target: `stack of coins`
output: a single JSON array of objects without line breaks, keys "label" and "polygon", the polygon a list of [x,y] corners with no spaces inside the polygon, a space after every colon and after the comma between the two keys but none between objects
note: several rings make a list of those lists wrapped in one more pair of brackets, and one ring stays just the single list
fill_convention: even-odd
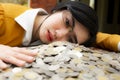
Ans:
[{"label": "stack of coins", "polygon": [[14,65],[10,65],[10,66],[8,69],[4,70],[0,70],[0,80],[120,80],[120,53],[106,51],[106,50],[97,49],[84,47],[84,46],[67,42],[62,42],[58,41],[47,45],[41,45],[32,47],[28,47],[28,49],[37,51],[38,53],[37,57],[36,55],[36,60],[32,63],[31,64],[27,63],[24,67],[18,67]]}]

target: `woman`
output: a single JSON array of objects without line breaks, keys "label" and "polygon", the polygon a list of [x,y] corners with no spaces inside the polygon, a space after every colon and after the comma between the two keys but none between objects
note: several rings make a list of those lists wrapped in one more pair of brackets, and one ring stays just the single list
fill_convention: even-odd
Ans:
[{"label": "woman", "polygon": [[37,53],[33,51],[29,51],[24,48],[16,47],[14,46],[28,46],[32,43],[37,41],[38,39],[40,44],[44,43],[48,43],[46,44],[56,41],[69,41],[75,43],[82,44],[86,46],[90,46],[95,42],[97,31],[98,33],[98,20],[96,15],[94,11],[88,6],[79,2],[75,1],[69,1],[67,2],[58,4],[53,10],[51,14],[49,14],[44,10],[40,8],[38,9],[30,9],[26,7],[18,5],[12,4],[0,4],[0,19],[0,45],[0,68],[5,69],[3,68],[7,68],[7,64],[4,62],[6,62],[19,66],[24,66],[26,62],[30,62],[34,61],[34,57]]},{"label": "woman", "polygon": [[[34,56],[37,54],[26,50],[26,49],[15,47],[9,47],[12,46],[20,46],[22,45],[27,46],[31,43],[35,41],[40,39],[40,42],[43,43],[50,43],[54,41],[68,41],[81,44],[85,44],[86,46],[90,46],[91,43],[95,41],[95,36],[97,32],[98,28],[97,20],[97,16],[96,16],[94,11],[89,7],[88,6],[81,3],[69,1],[69,2],[58,4],[53,10],[52,14],[49,15],[45,10],[41,9],[29,9],[25,7],[19,5],[11,4],[0,4],[1,18],[1,23],[0,28],[1,26],[0,35],[0,65],[1,63],[0,68],[6,68],[7,66],[5,62],[11,63],[16,65],[19,66],[24,66],[26,62],[31,62],[34,60]],[[86,22],[87,19],[87,24]]]}]

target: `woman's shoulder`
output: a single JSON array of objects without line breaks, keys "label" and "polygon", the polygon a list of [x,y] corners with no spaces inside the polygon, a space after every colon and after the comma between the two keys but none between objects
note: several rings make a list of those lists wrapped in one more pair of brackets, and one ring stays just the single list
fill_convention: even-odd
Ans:
[{"label": "woman's shoulder", "polygon": [[13,18],[19,15],[29,9],[32,9],[30,8],[29,7],[18,4],[8,3],[0,3],[0,5],[3,9],[4,11],[4,15],[6,15],[10,17],[14,17]]}]

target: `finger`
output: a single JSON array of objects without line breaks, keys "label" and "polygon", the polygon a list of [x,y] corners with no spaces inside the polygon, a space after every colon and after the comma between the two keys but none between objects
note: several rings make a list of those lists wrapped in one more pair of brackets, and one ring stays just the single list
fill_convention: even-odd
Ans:
[{"label": "finger", "polygon": [[36,59],[34,57],[23,54],[17,52],[13,52],[12,55],[13,56],[18,59],[22,60],[26,62],[32,62]]},{"label": "finger", "polygon": [[0,69],[4,69],[8,67],[7,64],[5,64],[1,59],[0,62]]},{"label": "finger", "polygon": [[12,49],[16,51],[17,52],[21,52],[19,53],[25,54],[31,56],[36,56],[37,55],[37,51],[33,50],[28,50],[25,48],[21,48],[15,47]]},{"label": "finger", "polygon": [[24,66],[26,62],[18,59],[14,57],[10,56],[2,56],[4,57],[0,58],[6,62],[13,64],[17,66]]}]

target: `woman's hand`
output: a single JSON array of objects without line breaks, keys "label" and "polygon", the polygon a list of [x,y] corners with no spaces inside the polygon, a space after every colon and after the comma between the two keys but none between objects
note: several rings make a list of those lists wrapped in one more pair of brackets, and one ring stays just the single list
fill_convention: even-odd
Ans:
[{"label": "woman's hand", "polygon": [[3,69],[7,68],[8,67],[6,63],[5,62],[13,64],[17,66],[24,66],[26,62],[30,62],[29,63],[34,61],[35,54],[36,55],[38,54],[36,52],[30,51],[25,48],[13,47],[6,46],[4,45],[0,45],[0,68]]}]

